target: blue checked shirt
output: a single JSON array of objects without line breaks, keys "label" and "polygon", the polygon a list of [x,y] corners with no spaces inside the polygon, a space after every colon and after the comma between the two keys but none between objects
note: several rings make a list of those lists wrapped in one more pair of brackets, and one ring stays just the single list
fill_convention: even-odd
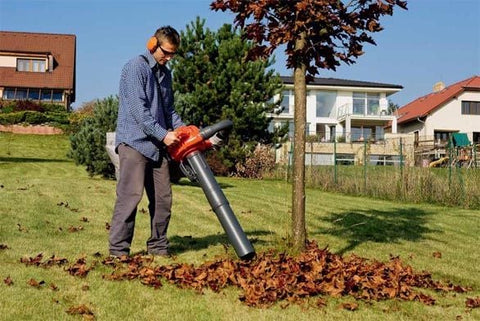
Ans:
[{"label": "blue checked shirt", "polygon": [[155,161],[159,159],[163,146],[162,142],[166,135],[169,128],[173,129],[185,125],[174,109],[173,104],[172,75],[170,71],[164,66],[158,65],[158,70],[154,69],[157,64],[153,56],[148,51],[142,55],[147,58],[148,64],[142,56],[138,56],[127,62],[121,73],[119,93],[119,105],[115,144],[117,148],[120,143],[125,143],[147,157]]}]

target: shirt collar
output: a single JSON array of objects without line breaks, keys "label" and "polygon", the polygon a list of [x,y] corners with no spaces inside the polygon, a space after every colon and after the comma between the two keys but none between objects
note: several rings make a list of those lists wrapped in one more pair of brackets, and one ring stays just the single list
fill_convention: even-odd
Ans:
[{"label": "shirt collar", "polygon": [[157,64],[157,62],[153,56],[149,51],[146,51],[144,55],[147,58],[149,66],[153,69]]}]

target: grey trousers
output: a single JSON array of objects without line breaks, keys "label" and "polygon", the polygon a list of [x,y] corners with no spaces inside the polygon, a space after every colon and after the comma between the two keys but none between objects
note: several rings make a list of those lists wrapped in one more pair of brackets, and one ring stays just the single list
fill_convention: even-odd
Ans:
[{"label": "grey trousers", "polygon": [[109,251],[112,256],[130,255],[130,247],[133,239],[137,207],[142,198],[144,188],[149,202],[148,208],[150,215],[151,236],[146,243],[148,252],[152,254],[167,254],[169,243],[167,237],[167,231],[171,214],[172,194],[167,160],[163,157],[157,162],[150,160],[128,145],[121,144],[118,149],[120,164],[120,175],[117,183],[116,198],[110,230],[109,239]]}]

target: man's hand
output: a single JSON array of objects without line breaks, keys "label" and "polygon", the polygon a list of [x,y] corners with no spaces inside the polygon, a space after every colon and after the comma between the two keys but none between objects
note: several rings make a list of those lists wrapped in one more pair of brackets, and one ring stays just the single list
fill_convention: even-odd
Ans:
[{"label": "man's hand", "polygon": [[177,133],[174,131],[169,131],[163,140],[163,143],[167,146],[178,144],[180,140]]}]

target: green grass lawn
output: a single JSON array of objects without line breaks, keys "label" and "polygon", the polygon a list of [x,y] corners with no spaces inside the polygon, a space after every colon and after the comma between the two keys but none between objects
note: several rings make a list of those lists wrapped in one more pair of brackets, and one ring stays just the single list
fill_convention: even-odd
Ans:
[{"label": "green grass lawn", "polygon": [[[280,303],[268,308],[252,308],[239,301],[240,289],[227,288],[217,293],[207,289],[203,294],[163,282],[163,286],[157,289],[143,285],[138,281],[112,281],[102,278],[112,271],[100,263],[108,254],[108,232],[106,225],[110,222],[115,196],[115,182],[88,176],[83,167],[77,166],[65,156],[70,145],[66,136],[37,136],[0,133],[0,278],[0,320],[82,320],[82,315],[70,315],[66,311],[72,307],[86,305],[93,313],[96,320],[375,320],[480,320],[480,308],[468,309],[464,301],[480,296],[480,211],[435,206],[427,204],[410,204],[347,196],[308,189],[306,211],[308,238],[317,242],[321,248],[328,246],[330,251],[345,256],[352,254],[381,261],[388,261],[391,255],[398,256],[415,270],[432,272],[433,279],[473,287],[468,293],[444,293],[421,290],[437,299],[434,306],[394,299],[377,302],[358,301],[350,297],[337,298],[325,297],[327,305],[321,308],[315,307],[315,297],[301,305]],[[219,178],[219,182],[242,226],[258,252],[270,250],[286,251],[289,231],[291,186],[284,181]],[[176,258],[155,258],[154,264],[190,263],[196,265],[221,257],[235,258],[235,254],[200,188],[183,179],[179,185],[174,185],[174,201],[169,236]],[[65,258],[72,264],[83,256],[92,270],[85,278],[71,276],[65,271],[67,266],[45,268],[26,265],[19,260],[40,254],[46,259],[53,256]],[[139,206],[132,252],[144,251],[149,229],[146,199]],[[359,308],[354,312],[338,307],[345,302],[358,302]],[[30,285],[32,279],[41,283],[38,288]]]}]

